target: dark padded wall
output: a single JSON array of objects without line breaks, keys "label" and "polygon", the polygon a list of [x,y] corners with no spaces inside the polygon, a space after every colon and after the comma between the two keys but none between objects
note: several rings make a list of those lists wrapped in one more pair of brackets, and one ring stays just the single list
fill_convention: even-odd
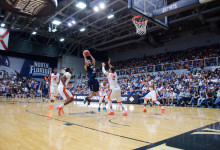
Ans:
[{"label": "dark padded wall", "polygon": [[49,45],[45,45],[33,43],[27,41],[15,39],[10,37],[9,42],[9,47],[7,51],[11,51],[21,53],[33,54],[38,55],[50,57],[60,57],[61,55],[60,49],[59,51],[56,47],[54,47]]}]

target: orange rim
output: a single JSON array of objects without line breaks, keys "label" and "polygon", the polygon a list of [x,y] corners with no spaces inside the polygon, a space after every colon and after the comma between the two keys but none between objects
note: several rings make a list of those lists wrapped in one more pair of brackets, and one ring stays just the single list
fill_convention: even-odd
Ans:
[{"label": "orange rim", "polygon": [[149,21],[147,20],[140,22],[135,21],[134,19],[139,18],[144,18],[140,16],[136,16],[132,18],[132,21],[136,23],[147,23]]}]

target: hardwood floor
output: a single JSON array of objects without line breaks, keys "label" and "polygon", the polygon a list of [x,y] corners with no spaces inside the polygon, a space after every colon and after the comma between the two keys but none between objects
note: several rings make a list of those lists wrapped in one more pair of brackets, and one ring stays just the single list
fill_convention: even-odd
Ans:
[{"label": "hardwood floor", "polygon": [[[89,106],[85,105],[81,102],[75,102],[68,105],[64,108],[65,115],[58,116],[56,109],[49,111],[49,103],[36,99],[7,99],[1,96],[0,101],[0,150],[14,150],[19,149],[26,150],[60,149],[58,150],[79,149],[103,149],[113,150],[118,149],[122,150],[135,149],[192,149],[196,148],[203,149],[217,149],[220,145],[220,109],[204,108],[178,107],[166,107],[166,112],[161,115],[161,110],[158,106],[148,107],[148,113],[142,113],[143,105],[125,105],[129,115],[125,117],[122,114],[118,105],[114,103],[115,115],[113,116],[108,116],[106,111],[97,112],[98,103],[93,103]],[[60,105],[62,101],[56,101],[55,106]]]}]

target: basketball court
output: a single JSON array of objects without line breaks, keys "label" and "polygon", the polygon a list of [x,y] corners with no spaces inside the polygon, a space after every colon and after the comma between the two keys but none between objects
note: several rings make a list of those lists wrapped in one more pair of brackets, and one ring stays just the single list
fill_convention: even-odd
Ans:
[{"label": "basketball court", "polygon": [[[108,116],[105,111],[97,112],[98,103],[92,103],[90,107],[85,106],[82,102],[75,102],[64,109],[65,115],[59,116],[58,115],[56,110],[50,111],[48,110],[49,104],[37,99],[7,99],[1,98],[1,104],[0,149],[78,149],[80,146],[80,149],[153,149],[206,149],[211,144],[213,150],[218,148],[219,144],[220,116],[219,117],[220,110],[218,109],[191,108],[173,107],[167,107],[167,111],[162,116],[159,107],[155,106],[149,108],[147,113],[141,112],[143,106],[139,105],[126,105],[128,112],[128,116],[124,117],[122,116],[118,105],[114,105],[116,116]],[[56,102],[57,105],[62,102]],[[200,142],[204,144],[196,144]]]},{"label": "basketball court", "polygon": [[[179,150],[183,149],[188,150],[219,150],[220,144],[220,109],[208,108],[184,107],[171,107],[165,106],[166,110],[162,115],[161,110],[158,106],[147,106],[147,113],[142,112],[143,105],[137,104],[124,104],[129,116],[122,116],[119,104],[113,104],[113,108],[115,112],[115,116],[108,116],[106,111],[97,112],[98,103],[92,102],[90,106],[85,105],[82,101],[75,101],[64,108],[64,114],[59,116],[56,109],[49,110],[50,103],[39,99],[7,98],[0,96],[0,150],[46,150],[50,149],[59,150],[88,149],[93,150],[100,149],[119,150],[144,149],[155,150]],[[47,45],[57,46],[63,50],[54,52],[53,49],[39,47],[29,51],[27,53],[50,57],[56,54],[56,58],[60,58],[64,52],[67,56],[73,55],[82,58],[81,54],[84,49],[92,49],[96,52],[101,52],[95,58],[105,56],[104,50],[115,52],[118,44],[122,47],[121,51],[127,51],[127,48],[138,48],[146,43],[146,39],[152,43],[149,44],[157,44],[152,36],[161,37],[169,31],[172,25],[176,28],[173,32],[180,32],[182,29],[179,22],[182,18],[177,18],[184,15],[180,13],[194,8],[196,12],[188,12],[185,14],[190,15],[189,20],[193,20],[193,13],[204,16],[210,12],[206,7],[210,6],[215,16],[220,7],[212,8],[209,3],[215,0],[120,0],[104,1],[108,10],[104,16],[98,15],[92,19],[88,19],[104,7],[96,8],[98,0],[87,1],[76,8],[75,4],[78,0],[28,0],[1,0],[0,4],[1,8],[9,12],[1,22],[1,27],[10,26],[11,34],[14,39],[24,39],[25,42],[35,42]],[[4,29],[0,38],[0,42],[4,44],[4,50],[10,49],[8,42],[9,30]],[[26,53],[19,48],[23,45],[16,46],[15,42],[11,44],[16,52]],[[194,22],[185,24],[187,30],[191,30],[192,24],[197,24]],[[57,100],[53,106],[57,106],[64,102]],[[130,47],[124,47],[125,44],[131,41]],[[206,24],[206,20],[202,20],[200,16],[202,24]],[[174,37],[164,37],[170,41]],[[90,9],[83,10],[85,6]],[[200,6],[204,12],[200,12]],[[13,13],[17,17],[11,17]],[[116,21],[110,21],[115,17]],[[74,66],[80,66],[78,62]],[[58,5],[63,1],[62,6]],[[115,41],[118,37],[120,41]],[[28,44],[28,48],[33,47]],[[30,62],[26,62],[27,67]],[[73,8],[67,8],[73,5]],[[40,52],[45,55],[38,54]],[[11,63],[7,63],[8,67]]]}]

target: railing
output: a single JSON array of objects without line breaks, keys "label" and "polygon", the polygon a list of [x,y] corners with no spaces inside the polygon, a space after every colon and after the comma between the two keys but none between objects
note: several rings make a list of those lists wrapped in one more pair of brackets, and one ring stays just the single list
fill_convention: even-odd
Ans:
[{"label": "railing", "polygon": [[[140,67],[131,68],[116,70],[117,74],[121,76],[122,77],[128,76],[129,74],[133,75],[137,74],[141,74],[149,72],[159,72],[175,70],[185,69],[189,69],[205,67],[215,66],[219,66],[220,64],[220,57],[210,57],[208,58],[198,59],[182,61],[170,63],[163,63],[156,65],[151,65]],[[87,75],[76,75],[74,79],[72,80],[78,80],[78,82],[81,82],[87,80]],[[97,78],[103,78],[104,76],[102,72],[98,72],[97,74]]]}]

